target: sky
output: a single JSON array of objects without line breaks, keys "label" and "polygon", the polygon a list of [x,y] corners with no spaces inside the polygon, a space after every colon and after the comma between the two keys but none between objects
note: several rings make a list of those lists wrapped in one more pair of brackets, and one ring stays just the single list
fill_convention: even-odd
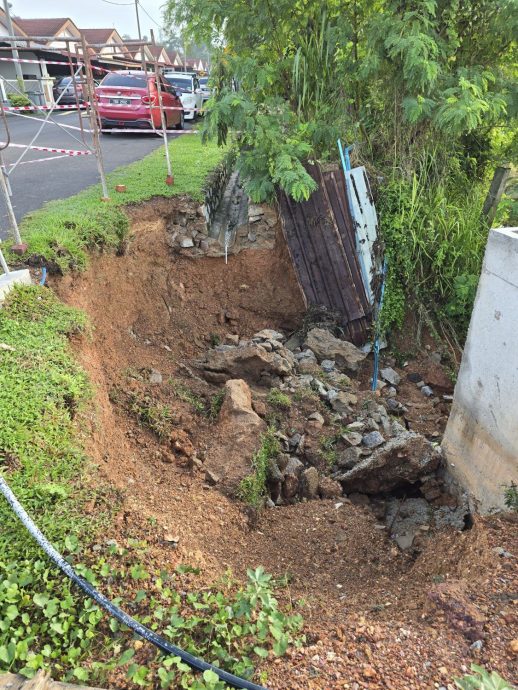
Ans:
[{"label": "sky", "polygon": [[[69,17],[80,28],[102,28],[115,27],[121,34],[128,34],[134,38],[138,37],[134,3],[130,0],[85,0],[81,2],[70,2],[70,0],[10,0],[12,17],[19,16],[23,18],[62,17]],[[162,22],[162,12],[161,7],[167,0],[139,0],[140,8],[140,22],[143,35],[149,35],[150,28],[154,29],[158,41],[158,25],[146,15],[145,10],[160,26]]]}]

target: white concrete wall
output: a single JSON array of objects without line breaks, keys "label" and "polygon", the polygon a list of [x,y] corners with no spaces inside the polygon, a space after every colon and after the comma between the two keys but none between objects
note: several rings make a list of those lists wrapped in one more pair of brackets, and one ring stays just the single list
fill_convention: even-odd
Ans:
[{"label": "white concrete wall", "polygon": [[484,513],[504,507],[504,486],[514,481],[518,483],[518,228],[501,228],[490,231],[482,272],[455,392],[454,400],[444,439],[443,446],[451,473],[467,491],[475,508]]}]

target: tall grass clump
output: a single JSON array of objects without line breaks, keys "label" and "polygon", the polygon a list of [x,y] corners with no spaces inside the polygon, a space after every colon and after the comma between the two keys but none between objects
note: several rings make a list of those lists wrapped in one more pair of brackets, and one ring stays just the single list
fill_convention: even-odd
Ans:
[{"label": "tall grass clump", "polygon": [[450,322],[461,340],[466,332],[475,295],[489,229],[482,215],[484,191],[481,183],[471,181],[461,174],[440,175],[434,168],[432,155],[409,177],[394,175],[381,192],[379,202],[381,229],[389,265],[386,298],[382,319],[384,329],[401,326],[410,300],[416,306],[424,307],[433,317]]}]

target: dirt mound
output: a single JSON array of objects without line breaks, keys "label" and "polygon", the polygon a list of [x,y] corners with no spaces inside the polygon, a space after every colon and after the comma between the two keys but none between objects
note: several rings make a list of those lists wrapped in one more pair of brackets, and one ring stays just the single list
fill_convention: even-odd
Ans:
[{"label": "dirt mound", "polygon": [[[270,688],[294,688],[429,688],[445,685],[472,659],[466,642],[431,606],[427,594],[434,585],[451,576],[465,579],[474,605],[485,607],[498,619],[511,615],[511,600],[492,599],[492,547],[503,546],[513,552],[508,524],[489,532],[484,521],[464,533],[445,532],[428,540],[419,556],[400,552],[369,508],[353,504],[347,499],[315,500],[263,511],[254,530],[242,505],[216,490],[200,468],[200,461],[224,446],[238,458],[243,449],[223,444],[225,431],[214,422],[222,389],[199,378],[193,364],[210,347],[272,327],[288,334],[301,324],[304,308],[297,282],[280,234],[276,250],[246,250],[228,259],[190,259],[173,254],[165,241],[166,208],[161,201],[155,212],[151,203],[137,211],[127,255],[120,257],[105,255],[95,259],[86,274],[65,277],[52,285],[64,300],[87,311],[94,328],[92,337],[76,344],[78,353],[95,386],[96,408],[90,423],[88,449],[102,477],[119,491],[123,505],[110,536],[124,544],[130,537],[148,540],[150,557],[169,568],[182,561],[203,568],[199,579],[207,584],[229,569],[242,577],[247,569],[262,565],[276,576],[290,575],[289,597],[305,599],[303,614],[308,622],[308,644],[272,668]],[[502,630],[489,621],[484,652],[504,672],[512,670],[506,652],[513,625]],[[512,576],[500,558],[498,593],[510,591]],[[254,409],[259,410],[263,393],[254,390]],[[311,413],[313,402],[307,398],[305,414]],[[164,537],[173,534],[175,547]]]}]

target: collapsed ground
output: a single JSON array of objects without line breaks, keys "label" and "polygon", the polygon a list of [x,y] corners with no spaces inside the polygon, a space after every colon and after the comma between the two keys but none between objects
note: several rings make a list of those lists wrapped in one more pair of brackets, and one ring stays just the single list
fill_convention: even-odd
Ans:
[{"label": "collapsed ground", "polygon": [[[369,393],[370,357],[348,374],[305,353],[303,323],[307,316],[280,232],[275,249],[249,249],[224,260],[207,258],[193,260],[172,251],[167,241],[167,212],[150,204],[136,212],[128,254],[95,258],[88,272],[56,280],[52,286],[65,301],[86,311],[94,327],[93,336],[75,342],[78,355],[96,388],[88,452],[99,468],[99,480],[118,489],[122,502],[113,527],[104,537],[125,545],[130,539],[147,539],[149,560],[171,569],[181,562],[201,568],[194,585],[211,583],[229,568],[242,579],[247,568],[262,565],[276,576],[289,575],[289,596],[306,619],[307,645],[275,663],[267,662],[270,688],[444,688],[475,661],[497,669],[504,677],[515,678],[516,596],[515,579],[516,525],[510,518],[472,519],[463,506],[449,496],[432,461],[428,478],[344,492],[336,479],[384,448],[391,438],[414,430],[434,442],[439,441],[448,415],[450,385],[434,341],[406,366],[399,355],[382,363],[402,380],[377,395]],[[286,481],[285,466],[276,486],[269,466],[269,495],[280,505],[259,511],[234,497],[268,426],[278,429],[279,456],[297,459],[293,480]],[[290,342],[299,364],[262,376],[257,367],[234,374],[220,365],[240,347],[257,346],[274,354],[281,333],[285,338],[302,333],[300,342]],[[247,400],[247,388],[238,390],[226,409],[222,391],[231,398],[225,379],[249,378],[252,407]],[[427,505],[425,519],[402,526],[399,542],[390,538],[397,525]],[[234,437],[236,418],[255,424],[255,434]],[[382,434],[386,443],[370,451],[356,437]],[[460,518],[441,530],[435,516],[439,510]],[[265,328],[279,333],[255,338]],[[329,389],[340,393],[329,401]],[[295,447],[304,435],[304,449]],[[433,393],[421,392],[423,382]]]}]

